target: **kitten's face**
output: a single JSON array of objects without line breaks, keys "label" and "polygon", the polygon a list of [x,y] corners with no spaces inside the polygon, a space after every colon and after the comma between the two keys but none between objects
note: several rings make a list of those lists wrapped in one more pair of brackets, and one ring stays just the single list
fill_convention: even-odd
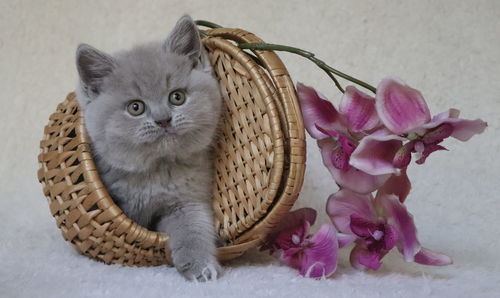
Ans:
[{"label": "kitten's face", "polygon": [[[217,81],[213,76],[211,68],[202,50],[196,28],[190,19],[182,25],[182,18],[165,43],[153,43],[137,47],[129,51],[122,52],[112,57],[100,52],[77,57],[82,84],[78,97],[80,104],[84,106],[86,126],[97,154],[115,167],[131,170],[145,170],[161,157],[182,158],[205,149],[212,143],[220,114],[221,98]],[[79,47],[79,53],[96,50],[87,46]],[[89,60],[96,58],[101,65],[89,64]]]}]

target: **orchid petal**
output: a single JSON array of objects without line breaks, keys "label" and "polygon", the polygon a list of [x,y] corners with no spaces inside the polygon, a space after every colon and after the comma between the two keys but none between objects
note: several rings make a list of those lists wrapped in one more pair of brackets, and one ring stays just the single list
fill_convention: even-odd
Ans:
[{"label": "orchid petal", "polygon": [[316,128],[316,124],[326,128],[340,128],[340,115],[332,104],[327,100],[320,97],[320,96],[313,88],[297,82],[297,93],[301,109],[305,127],[308,133],[315,139],[323,139],[327,137],[326,135],[322,133]]},{"label": "orchid petal", "polygon": [[336,168],[340,170],[348,170],[350,166],[349,164],[349,160],[350,156],[344,151],[343,151],[341,147],[340,147],[335,150],[331,152],[331,157],[330,155],[332,165]]},{"label": "orchid petal", "polygon": [[[305,237],[309,231],[309,227],[314,224],[317,214],[316,210],[311,208],[301,208],[294,211],[287,213],[284,217],[268,236],[266,238],[265,243],[261,248],[261,250],[270,249],[272,253],[274,251],[273,247],[282,245],[291,241],[292,235],[301,235],[301,237]],[[304,225],[307,221],[308,225]],[[287,247],[292,245],[290,243]]]},{"label": "orchid petal", "polygon": [[411,189],[411,183],[407,175],[406,168],[402,168],[400,174],[393,174],[381,188],[379,189],[378,194],[392,194],[396,195],[399,199],[399,201],[403,203],[406,199]]},{"label": "orchid petal", "polygon": [[273,231],[274,233],[283,231],[284,230],[290,230],[302,225],[304,221],[308,221],[312,226],[315,222],[317,214],[316,210],[312,208],[301,208],[287,213],[284,217],[279,223]]},{"label": "orchid petal", "polygon": [[411,132],[420,126],[430,121],[431,117],[430,112],[426,103],[419,91],[408,86],[403,82],[397,79],[387,78],[380,82],[377,88],[376,97],[376,109],[379,117],[387,128],[396,134],[402,134]]},{"label": "orchid petal", "polygon": [[446,138],[447,138],[453,134],[454,128],[450,123],[444,123],[426,133],[425,134],[422,139],[423,143],[428,144],[440,142]]},{"label": "orchid petal", "polygon": [[396,168],[402,169],[407,167],[411,161],[412,153],[415,149],[415,146],[419,143],[414,141],[410,141],[402,146],[395,154],[392,163],[393,161],[393,166]]},{"label": "orchid petal", "polygon": [[481,134],[487,128],[488,124],[480,119],[473,120],[455,119],[450,119],[448,123],[452,124],[454,128],[453,132],[451,135],[452,137],[464,142],[469,140],[473,136],[476,134]]},{"label": "orchid petal", "polygon": [[318,141],[318,146],[320,147],[323,163],[330,172],[335,181],[342,187],[349,189],[358,193],[369,193],[375,190],[385,183],[385,182],[390,176],[389,174],[379,175],[371,175],[364,172],[351,166],[346,169],[338,169],[333,162],[334,157],[331,155],[335,154],[335,150],[338,150],[339,143],[332,139],[324,139]]},{"label": "orchid petal", "polygon": [[418,164],[423,164],[426,160],[428,156],[432,153],[436,151],[443,150],[447,150],[446,148],[440,145],[436,144],[428,144],[430,145],[426,145],[425,148],[424,152],[422,152],[422,156],[415,162]]},{"label": "orchid petal", "polygon": [[460,114],[460,110],[452,108],[451,108],[446,111],[435,115],[432,118],[428,123],[424,124],[424,127],[431,128],[436,127],[443,123],[450,118],[458,118]]},{"label": "orchid petal", "polygon": [[303,261],[300,271],[301,275],[314,278],[330,276],[336,270],[337,262],[337,255],[339,246],[335,230],[331,224],[323,224],[317,232],[312,237],[310,241],[310,247],[305,249]]},{"label": "orchid petal", "polygon": [[368,237],[372,235],[377,229],[378,225],[373,221],[368,220],[362,216],[359,215],[355,213],[350,215],[350,228],[353,233],[360,237]]},{"label": "orchid petal", "polygon": [[388,251],[392,249],[396,244],[398,239],[398,234],[395,228],[390,225],[385,225],[384,238],[384,250]]},{"label": "orchid petal", "polygon": [[356,146],[344,133],[334,130],[327,129],[322,127],[316,124],[316,128],[321,132],[327,135],[331,136],[336,140],[338,141],[343,151],[350,155],[354,150],[355,150]]},{"label": "orchid petal", "polygon": [[421,247],[417,237],[417,233],[413,218],[406,208],[395,195],[382,195],[377,197],[377,203],[379,203],[385,212],[388,223],[396,229],[398,236],[398,244],[403,254],[405,262],[412,262],[416,254],[420,251]]},{"label": "orchid petal", "polygon": [[337,237],[339,245],[339,248],[342,248],[349,245],[354,242],[357,238],[357,236],[352,234],[338,233],[337,232]]},{"label": "orchid petal", "polygon": [[287,260],[292,267],[297,269],[300,268],[300,263],[302,258],[301,254],[302,250],[301,247],[291,247],[291,248],[284,250],[283,251],[281,256],[283,260]]},{"label": "orchid petal", "polygon": [[385,253],[373,251],[369,251],[369,250],[357,244],[353,249],[350,254],[350,262],[353,267],[360,270],[370,269],[375,270],[379,269],[382,264],[381,260]]},{"label": "orchid petal", "polygon": [[351,155],[350,161],[350,165],[362,171],[372,175],[380,175],[397,173],[398,169],[393,165],[393,160],[397,151],[401,148],[403,143],[407,139],[395,135],[389,134],[385,131],[379,131],[363,138],[355,150]]},{"label": "orchid petal", "polygon": [[317,216],[317,212],[315,209],[311,208],[299,208],[286,214],[278,226],[279,228],[283,228],[286,229],[293,225],[301,223],[303,221],[307,221],[311,224],[309,225],[314,225]]},{"label": "orchid petal", "polygon": [[284,230],[279,233],[275,238],[272,245],[278,249],[287,250],[293,248],[300,247],[305,240],[308,235],[310,228],[310,223],[304,220],[301,225],[289,230]]},{"label": "orchid petal", "polygon": [[453,108],[444,112],[434,115],[430,121],[426,123],[421,126],[421,129],[423,132],[431,130],[439,126],[444,123],[448,122],[451,119],[458,119],[459,114],[460,116],[460,111],[457,109],[453,109]]},{"label": "orchid petal", "polygon": [[351,215],[355,214],[368,220],[376,220],[376,213],[372,203],[372,194],[364,195],[357,194],[346,189],[342,189],[328,198],[326,210],[336,228],[342,233],[353,234],[353,233],[350,227],[351,219]]},{"label": "orchid petal", "polygon": [[451,136],[461,141],[467,141],[476,134],[479,134],[483,132],[487,126],[487,122],[485,122],[479,119],[474,120],[470,120],[462,119],[458,118],[460,111],[456,109],[449,109],[448,111],[435,115],[431,121],[423,125],[421,129],[430,130],[442,124],[447,123],[451,124],[453,127],[453,131]]},{"label": "orchid petal", "polygon": [[339,107],[339,111],[344,117],[350,131],[355,132],[367,131],[375,128],[381,122],[376,112],[375,105],[375,98],[372,97],[359,90],[353,86],[347,86],[341,100]]},{"label": "orchid petal", "polygon": [[443,254],[437,253],[425,248],[422,248],[415,256],[415,262],[421,264],[425,265],[442,266],[448,265],[453,263],[452,259],[450,257]]},{"label": "orchid petal", "polygon": [[280,257],[280,261],[289,266],[295,269],[300,270],[304,261],[304,256],[303,252],[301,248],[297,247],[298,248],[291,248],[287,250],[282,251]]}]

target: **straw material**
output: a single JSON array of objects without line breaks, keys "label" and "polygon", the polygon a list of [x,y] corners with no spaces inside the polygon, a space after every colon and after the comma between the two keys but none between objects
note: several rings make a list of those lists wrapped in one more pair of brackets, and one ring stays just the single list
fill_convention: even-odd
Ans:
[{"label": "straw material", "polygon": [[[222,134],[217,146],[216,175],[213,197],[216,229],[221,238],[229,242],[227,246],[219,248],[219,260],[227,260],[238,256],[259,243],[289,210],[295,201],[302,185],[305,166],[305,142],[304,129],[294,87],[284,65],[273,52],[255,52],[260,65],[246,53],[235,46],[234,42],[263,42],[252,34],[239,29],[220,28],[205,31],[209,36],[203,40],[218,78],[224,100]],[[131,221],[112,200],[102,183],[92,158],[90,143],[74,93],[70,93],[51,116],[40,145],[38,178],[41,183],[52,214],[65,239],[73,244],[80,253],[105,262],[139,266],[171,264],[167,235],[148,230]]]}]

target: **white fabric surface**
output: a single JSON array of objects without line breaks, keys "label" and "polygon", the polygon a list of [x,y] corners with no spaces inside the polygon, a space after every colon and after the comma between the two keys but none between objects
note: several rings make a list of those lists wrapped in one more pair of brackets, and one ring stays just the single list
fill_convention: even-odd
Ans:
[{"label": "white fabric surface", "polygon": [[[498,127],[500,106],[500,1],[340,1],[123,1],[2,1],[0,5],[0,88],[1,92],[0,219],[0,297],[196,297],[201,296],[236,297],[500,297],[499,238],[499,188],[500,152]],[[386,257],[381,271],[365,273],[351,269],[344,250],[338,271],[330,279],[318,281],[302,278],[296,272],[255,251],[227,265],[224,276],[216,282],[197,284],[185,282],[171,267],[133,268],[105,265],[78,255],[62,238],[51,216],[36,177],[38,144],[49,115],[73,87],[76,80],[74,53],[78,42],[85,42],[107,51],[118,50],[139,42],[163,38],[182,14],[188,12],[194,17],[249,30],[269,42],[293,45],[314,51],[321,58],[342,70],[376,85],[383,76],[395,75],[422,91],[434,114],[453,106],[461,110],[466,118],[481,118],[489,122],[488,131],[466,143],[450,140],[445,143],[451,151],[432,154],[425,166],[413,165],[409,172],[415,186],[406,204],[415,216],[421,242],[428,248],[447,253],[454,258],[454,265],[438,268],[404,263],[396,251]],[[309,139],[307,169],[304,187],[297,207],[310,206],[318,209],[321,223],[328,220],[323,211],[327,196],[337,189],[323,166],[314,142]],[[294,79],[314,86],[338,102],[339,94],[326,76],[313,65],[303,59],[287,54],[280,54]]]}]

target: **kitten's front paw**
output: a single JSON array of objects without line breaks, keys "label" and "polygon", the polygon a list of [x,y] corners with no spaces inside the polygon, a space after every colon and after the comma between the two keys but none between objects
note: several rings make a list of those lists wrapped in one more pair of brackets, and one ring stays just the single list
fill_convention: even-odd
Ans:
[{"label": "kitten's front paw", "polygon": [[176,262],[175,261],[175,266],[179,273],[184,276],[187,280],[203,282],[217,279],[219,274],[220,276],[221,268],[217,261],[214,257],[210,257],[206,259],[198,259],[192,258],[186,257],[188,258],[182,258]]}]

